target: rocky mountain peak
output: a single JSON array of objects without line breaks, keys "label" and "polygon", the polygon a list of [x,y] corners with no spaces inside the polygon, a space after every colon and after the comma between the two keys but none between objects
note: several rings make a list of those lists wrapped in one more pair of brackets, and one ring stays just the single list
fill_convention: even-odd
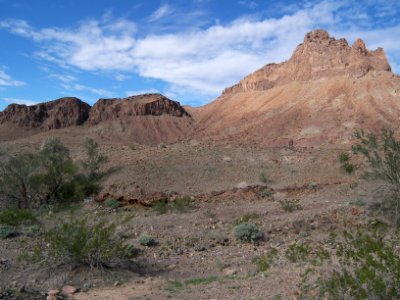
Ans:
[{"label": "rocky mountain peak", "polygon": [[80,125],[86,121],[89,115],[90,106],[76,97],[65,97],[59,99],[30,106],[17,104],[11,104],[2,112],[0,112],[0,124],[8,124],[27,129],[33,129],[38,128],[42,130],[48,130],[64,128],[66,127]]},{"label": "rocky mountain peak", "polygon": [[359,78],[365,76],[370,72],[382,72],[391,71],[391,68],[381,47],[374,51],[369,51],[364,43],[361,39],[357,39],[351,48],[345,38],[337,39],[330,37],[329,33],[324,30],[319,29],[307,33],[304,38],[304,42],[298,45],[289,60],[279,64],[268,64],[257,71],[247,76],[237,84],[224,90],[223,94],[232,93],[243,92],[251,90],[266,90],[281,85],[287,84],[294,81],[302,81],[319,80],[325,78],[341,77],[350,78]]}]

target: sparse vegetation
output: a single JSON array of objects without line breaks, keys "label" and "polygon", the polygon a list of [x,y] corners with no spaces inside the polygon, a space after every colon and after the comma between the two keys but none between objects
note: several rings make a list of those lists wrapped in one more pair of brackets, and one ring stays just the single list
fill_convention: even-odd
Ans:
[{"label": "sparse vegetation", "polygon": [[0,238],[3,239],[8,238],[15,237],[18,233],[15,227],[14,226],[6,225],[0,225]]},{"label": "sparse vegetation", "polygon": [[194,205],[192,200],[189,196],[185,196],[183,197],[179,197],[175,199],[175,200],[171,202],[172,209],[182,213],[190,210],[193,209]]},{"label": "sparse vegetation", "polygon": [[158,213],[159,214],[163,214],[167,213],[169,208],[168,201],[164,199],[161,199],[152,203],[152,209]]},{"label": "sparse vegetation", "polygon": [[32,224],[35,220],[35,218],[32,212],[32,211],[25,209],[11,209],[0,212],[0,224],[8,225],[13,226],[17,226],[21,224]]},{"label": "sparse vegetation", "polygon": [[172,201],[169,201],[165,199],[161,199],[152,203],[152,207],[154,211],[155,211],[159,214],[164,214],[168,212],[169,211],[175,211],[180,213],[184,213],[189,211],[193,209],[194,208],[194,204],[192,199],[188,196],[184,196],[182,197],[178,197]]},{"label": "sparse vegetation", "polygon": [[379,191],[379,196],[374,204],[372,208],[385,215],[391,218],[396,226],[400,227],[400,141],[396,140],[393,131],[384,129],[381,136],[379,137],[372,133],[366,133],[363,131],[357,131],[355,134],[358,143],[352,147],[355,154],[361,154],[365,159],[366,164],[365,169],[365,178],[382,180],[382,187]]},{"label": "sparse vegetation", "polygon": [[134,248],[130,245],[125,244],[117,235],[115,224],[107,224],[104,220],[90,225],[87,220],[71,219],[43,233],[36,246],[32,258],[33,262],[37,262],[47,264],[72,263],[80,265],[87,265],[93,268],[101,268],[106,265],[115,260],[120,260],[134,258],[137,254]]},{"label": "sparse vegetation", "polygon": [[341,152],[339,156],[339,161],[343,170],[349,174],[353,173],[355,170],[355,165],[350,162],[350,157],[349,153],[345,152]]},{"label": "sparse vegetation", "polygon": [[55,138],[49,138],[42,145],[38,154],[22,154],[11,157],[7,157],[0,162],[0,195],[14,203],[19,208],[25,209],[36,208],[44,204],[54,204],[62,202],[69,202],[77,200],[81,200],[85,197],[96,193],[99,189],[99,182],[103,175],[100,171],[100,167],[106,160],[104,156],[98,153],[97,144],[91,140],[87,140],[85,144],[87,157],[82,164],[83,168],[81,173],[78,172],[79,168],[72,160],[70,156],[69,149],[63,145],[59,139]]},{"label": "sparse vegetation", "polygon": [[234,236],[239,240],[245,242],[253,242],[261,240],[263,238],[263,234],[262,231],[258,228],[256,224],[252,223],[242,223],[234,227],[233,232],[234,230]]},{"label": "sparse vegetation", "polygon": [[303,243],[296,242],[291,244],[285,252],[285,255],[288,260],[293,263],[302,263],[306,261],[310,254],[311,249],[309,245],[305,243]]},{"label": "sparse vegetation", "polygon": [[105,200],[104,203],[105,206],[112,209],[116,209],[120,207],[121,206],[121,202],[113,198],[109,198]]},{"label": "sparse vegetation", "polygon": [[138,241],[140,245],[149,247],[155,245],[156,243],[153,237],[147,234],[143,234],[139,236]]},{"label": "sparse vegetation", "polygon": [[285,200],[280,200],[279,202],[282,208],[285,212],[292,212],[303,209],[302,205],[299,202],[301,201],[298,199],[283,199]]},{"label": "sparse vegetation", "polygon": [[268,252],[259,256],[254,257],[253,259],[253,263],[256,265],[258,273],[259,272],[266,272],[272,265],[278,253],[278,250],[275,248],[271,248]]},{"label": "sparse vegetation", "polygon": [[319,295],[317,299],[396,299],[400,297],[400,258],[397,253],[398,242],[399,240],[398,235],[391,236],[391,235],[386,236],[379,232],[359,231],[355,233],[345,232],[343,237],[343,241],[338,242],[336,254],[339,259],[339,265],[335,267],[331,272],[321,275],[314,284],[307,284],[303,283],[304,297],[317,294],[311,286],[317,287]]}]

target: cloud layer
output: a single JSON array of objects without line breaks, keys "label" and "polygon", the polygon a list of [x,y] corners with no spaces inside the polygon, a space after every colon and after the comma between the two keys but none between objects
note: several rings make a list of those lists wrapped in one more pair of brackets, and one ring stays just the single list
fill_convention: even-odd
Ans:
[{"label": "cloud layer", "polygon": [[[400,35],[400,26],[388,25],[381,29],[375,29],[368,27],[346,27],[350,19],[361,21],[368,17],[360,6],[350,6],[354,9],[349,15],[349,1],[307,2],[277,18],[261,18],[257,16],[245,16],[225,24],[216,24],[200,29],[185,31],[140,35],[137,23],[127,19],[109,17],[98,20],[88,20],[73,28],[46,28],[36,29],[23,20],[0,20],[0,27],[14,34],[33,40],[38,46],[35,57],[59,65],[66,70],[73,69],[94,72],[110,72],[115,74],[114,78],[121,81],[130,78],[128,74],[135,74],[142,77],[160,80],[168,84],[168,92],[175,94],[197,94],[215,97],[224,88],[234,83],[245,75],[270,62],[279,62],[289,58],[294,48],[302,39],[305,33],[317,27],[330,28],[337,37],[364,38],[370,48],[383,46],[388,53],[395,71],[400,71],[398,63],[400,48],[400,42],[392,37]],[[113,94],[105,90],[92,88],[76,83],[70,75],[57,78],[64,83],[64,87],[79,91],[87,91],[98,95]],[[156,23],[174,13],[174,7],[164,3],[147,18],[148,23]],[[0,69],[0,85],[17,85],[23,83],[12,80]],[[382,4],[381,14],[391,14],[390,6]],[[243,5],[256,6],[255,1],[238,1]]]}]

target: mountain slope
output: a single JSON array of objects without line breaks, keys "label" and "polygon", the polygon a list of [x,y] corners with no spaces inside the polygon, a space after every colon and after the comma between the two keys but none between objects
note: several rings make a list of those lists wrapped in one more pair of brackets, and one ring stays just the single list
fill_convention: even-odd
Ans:
[{"label": "mountain slope", "polygon": [[317,30],[306,34],[303,43],[298,46],[289,60],[279,64],[269,64],[247,76],[237,84],[224,90],[223,94],[213,102],[199,109],[196,130],[196,138],[227,142],[231,140],[240,144],[271,145],[287,145],[293,142],[298,145],[318,145],[332,143],[347,143],[355,129],[361,128],[376,130],[383,126],[394,128],[399,128],[400,106],[400,78],[392,73],[383,51],[380,47],[374,51],[367,50],[363,41],[359,39],[350,47],[345,39],[336,40],[323,30]]}]

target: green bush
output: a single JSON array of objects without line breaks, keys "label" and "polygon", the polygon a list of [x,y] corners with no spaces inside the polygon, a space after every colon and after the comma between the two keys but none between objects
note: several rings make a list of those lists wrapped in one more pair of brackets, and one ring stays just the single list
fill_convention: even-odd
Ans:
[{"label": "green bush", "polygon": [[252,223],[243,223],[234,227],[233,232],[234,230],[234,236],[239,240],[246,242],[254,242],[262,239],[263,238],[263,234],[257,226],[256,224]]},{"label": "green bush", "polygon": [[299,204],[300,200],[298,199],[286,199],[284,200],[280,200],[279,202],[281,206],[285,212],[292,212],[303,209],[300,203]]},{"label": "green bush", "polygon": [[382,183],[381,189],[377,189],[379,192],[376,203],[371,208],[387,216],[393,220],[393,223],[400,227],[400,141],[396,140],[393,131],[384,129],[379,137],[372,133],[365,133],[362,131],[357,131],[355,134],[358,143],[352,147],[355,154],[361,154],[365,160],[365,178],[374,179],[379,179]]},{"label": "green bush", "polygon": [[138,241],[140,245],[147,246],[147,247],[152,246],[156,244],[155,240],[151,236],[146,234],[143,234],[139,236]]},{"label": "green bush", "polygon": [[[337,255],[339,259],[339,266],[335,267],[332,271],[321,275],[315,283],[308,286],[318,286],[320,299],[400,299],[400,258],[397,251],[399,240],[399,236],[384,236],[383,233],[359,231],[355,233],[345,232],[343,241],[337,244]],[[305,294],[314,293],[316,291],[309,291],[305,288]]]},{"label": "green bush", "polygon": [[20,208],[26,209],[31,207],[33,203],[32,202],[40,198],[41,182],[39,167],[40,166],[38,157],[31,154],[23,154],[16,157],[6,157],[6,159],[0,161],[0,196],[13,201]]},{"label": "green bush", "polygon": [[278,253],[278,250],[275,248],[271,248],[268,252],[262,255],[253,258],[253,263],[255,263],[257,268],[257,271],[260,272],[266,272],[272,265]]},{"label": "green bush", "polygon": [[3,224],[13,226],[17,226],[21,224],[30,224],[34,222],[35,218],[32,212],[32,211],[25,209],[10,209],[2,212],[0,212],[0,224]]},{"label": "green bush", "polygon": [[70,221],[63,223],[44,233],[35,248],[33,257],[33,261],[51,264],[66,263],[72,263],[82,265],[88,265],[92,268],[99,268],[116,260],[129,259],[136,256],[136,252],[131,245],[126,245],[118,236],[116,232],[116,226],[113,224],[106,224],[103,220],[91,225],[85,220],[70,219]]},{"label": "green bush", "polygon": [[2,225],[4,226],[0,226],[0,237],[1,239],[13,237],[17,236],[18,232],[17,232],[15,227],[14,226],[6,225]]},{"label": "green bush", "polygon": [[288,248],[285,253],[286,258],[291,262],[294,263],[305,262],[308,258],[310,254],[311,250],[309,245],[308,244],[298,243],[292,243]]},{"label": "green bush", "polygon": [[192,209],[193,207],[193,203],[192,199],[188,196],[183,196],[185,197],[179,197],[172,201],[171,205],[173,209],[179,212],[186,212]]},{"label": "green bush", "polygon": [[104,205],[109,208],[115,209],[121,206],[121,202],[113,198],[109,198],[105,200]]},{"label": "green bush", "polygon": [[350,156],[347,152],[343,152],[339,154],[339,162],[343,164],[344,163],[348,162],[350,160]]},{"label": "green bush", "polygon": [[24,232],[27,236],[32,237],[36,237],[40,236],[43,232],[44,231],[42,227],[42,226],[36,224],[36,225],[29,226],[25,228]]},{"label": "green bush", "polygon": [[161,200],[156,201],[151,204],[154,211],[155,211],[159,214],[164,214],[168,212],[168,201],[164,199],[159,199]]}]

